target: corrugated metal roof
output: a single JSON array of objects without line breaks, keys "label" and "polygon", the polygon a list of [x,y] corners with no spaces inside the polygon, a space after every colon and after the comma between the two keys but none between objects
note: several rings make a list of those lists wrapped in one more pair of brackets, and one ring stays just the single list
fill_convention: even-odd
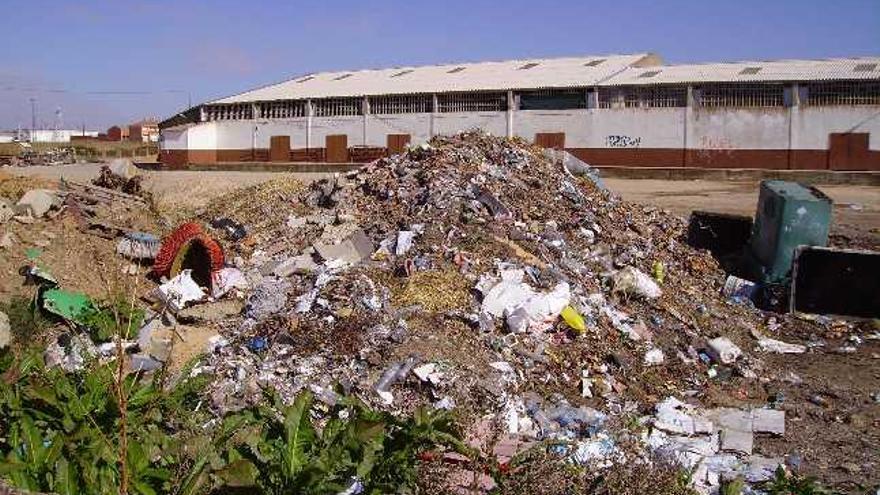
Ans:
[{"label": "corrugated metal roof", "polygon": [[648,54],[611,55],[453,64],[368,70],[316,73],[217,100],[210,103],[228,103],[296,99],[394,94],[433,93],[486,90],[500,90],[535,88],[558,88],[591,86],[633,65],[654,65],[659,59]]},{"label": "corrugated metal roof", "polygon": [[712,82],[751,82],[845,80],[873,80],[880,79],[880,57],[867,57],[863,58],[844,58],[816,60],[749,61],[745,62],[674,65],[645,68],[629,68],[602,84],[606,86],[624,85],[673,84]]}]

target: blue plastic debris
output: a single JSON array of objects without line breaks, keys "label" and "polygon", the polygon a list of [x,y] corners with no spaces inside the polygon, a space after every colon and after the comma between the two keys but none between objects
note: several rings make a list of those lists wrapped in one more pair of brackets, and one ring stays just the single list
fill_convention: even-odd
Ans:
[{"label": "blue plastic debris", "polygon": [[259,336],[251,339],[247,345],[250,350],[257,353],[265,351],[268,347],[268,340],[264,337]]}]

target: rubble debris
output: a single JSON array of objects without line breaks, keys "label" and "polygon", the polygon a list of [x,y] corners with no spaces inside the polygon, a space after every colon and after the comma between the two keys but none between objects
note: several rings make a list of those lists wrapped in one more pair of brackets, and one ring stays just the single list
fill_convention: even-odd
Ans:
[{"label": "rubble debris", "polygon": [[142,177],[137,175],[129,176],[128,168],[118,162],[114,162],[112,171],[111,166],[103,165],[99,172],[99,176],[91,181],[93,185],[113,190],[117,190],[127,194],[138,195],[142,194]]},{"label": "rubble debris", "polygon": [[737,346],[729,339],[725,337],[718,337],[708,341],[708,348],[713,358],[723,364],[732,364],[740,357],[742,353],[741,349]]},{"label": "rubble debris", "polygon": [[116,248],[116,253],[128,259],[141,260],[152,260],[157,256],[160,246],[160,241],[158,237],[150,233],[138,232],[128,232],[119,241]]},{"label": "rubble debris", "polygon": [[497,318],[501,317],[505,318],[508,330],[514,333],[522,333],[526,331],[539,332],[549,328],[570,302],[570,294],[569,285],[565,282],[558,283],[549,293],[538,293],[527,284],[523,282],[524,270],[503,270],[497,283],[491,284],[495,280],[491,277],[486,277],[481,280],[481,286],[486,289],[482,305],[482,312]]},{"label": "rubble debris", "polygon": [[742,301],[750,301],[759,287],[753,282],[737,277],[733,275],[729,275],[726,279],[721,294],[733,300]]},{"label": "rubble debris", "polygon": [[648,275],[631,266],[627,266],[614,274],[612,278],[614,291],[628,296],[649,299],[654,299],[660,297],[662,291],[655,281]]},{"label": "rubble debris", "polygon": [[806,352],[807,348],[804,345],[787,343],[779,340],[763,337],[758,339],[758,346],[762,351],[767,352],[781,354],[800,354]]},{"label": "rubble debris", "polygon": [[320,243],[313,244],[313,247],[321,258],[326,261],[333,260],[339,260],[345,263],[353,265],[369,257],[374,251],[372,243],[363,231],[358,229],[340,242],[334,244]]},{"label": "rubble debris", "polygon": [[47,368],[60,367],[64,372],[71,373],[82,370],[85,366],[87,361],[97,355],[98,351],[90,338],[84,334],[63,334],[48,344],[44,353],[44,360]]},{"label": "rubble debris", "polygon": [[34,189],[26,192],[16,203],[15,210],[18,215],[22,215],[36,219],[44,217],[51,209],[59,204],[59,201],[55,191],[43,189]]},{"label": "rubble debris", "polygon": [[239,241],[243,239],[247,236],[247,231],[244,225],[231,219],[224,217],[211,219],[210,225],[212,228],[223,231],[227,239],[231,241]]},{"label": "rubble debris", "polygon": [[162,284],[151,293],[155,298],[163,302],[171,309],[176,312],[185,308],[189,303],[199,301],[206,297],[205,290],[192,278],[192,270],[188,269],[184,269],[177,275],[167,282]]}]

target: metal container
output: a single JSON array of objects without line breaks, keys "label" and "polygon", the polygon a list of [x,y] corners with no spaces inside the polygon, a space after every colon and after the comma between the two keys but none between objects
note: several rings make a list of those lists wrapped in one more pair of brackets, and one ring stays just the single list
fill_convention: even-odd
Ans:
[{"label": "metal container", "polygon": [[790,276],[795,249],[799,246],[827,246],[832,210],[832,200],[816,188],[793,182],[774,180],[766,180],[761,183],[756,215],[749,244],[749,251],[756,265],[756,272],[760,273],[762,281],[768,283],[785,282]]}]

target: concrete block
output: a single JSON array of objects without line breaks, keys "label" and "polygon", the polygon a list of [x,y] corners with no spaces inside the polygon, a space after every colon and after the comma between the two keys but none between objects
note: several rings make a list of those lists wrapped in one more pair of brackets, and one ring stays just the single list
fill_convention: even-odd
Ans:
[{"label": "concrete block", "polygon": [[337,259],[350,264],[356,264],[362,260],[370,256],[374,250],[373,243],[362,230],[358,229],[338,244],[315,244],[314,247],[323,260],[328,260]]},{"label": "concrete block", "polygon": [[721,445],[721,450],[725,451],[738,452],[748,454],[752,454],[754,436],[751,430],[745,431],[729,428],[723,428],[720,435]]},{"label": "concrete block", "polygon": [[273,270],[273,274],[279,277],[287,277],[293,274],[305,274],[310,273],[317,269],[318,265],[314,261],[311,255],[307,254],[301,254],[301,255],[289,258],[276,265]]},{"label": "concrete block", "polygon": [[784,435],[785,431],[785,412],[771,409],[753,409],[752,414],[753,432],[758,433],[769,433],[777,435]]},{"label": "concrete block", "polygon": [[41,218],[46,214],[57,201],[57,197],[53,191],[38,189],[34,189],[26,192],[16,205],[16,211],[20,214],[27,214],[34,218]]}]

